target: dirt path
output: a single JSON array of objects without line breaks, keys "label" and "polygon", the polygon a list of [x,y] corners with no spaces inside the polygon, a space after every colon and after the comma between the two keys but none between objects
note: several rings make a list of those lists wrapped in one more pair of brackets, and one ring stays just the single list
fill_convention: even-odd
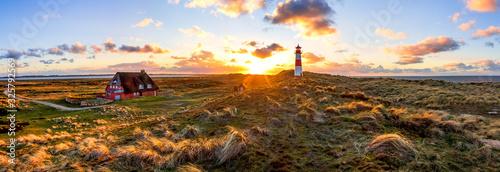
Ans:
[{"label": "dirt path", "polygon": [[[44,101],[34,100],[27,99],[18,97],[16,95],[16,99],[26,101],[30,101],[41,104],[55,108],[59,110],[66,111],[87,110],[86,109],[98,108],[103,107],[109,106],[111,105],[106,105],[96,106],[86,107],[76,108],[68,107],[52,103]],[[6,90],[4,93],[7,95]]]}]

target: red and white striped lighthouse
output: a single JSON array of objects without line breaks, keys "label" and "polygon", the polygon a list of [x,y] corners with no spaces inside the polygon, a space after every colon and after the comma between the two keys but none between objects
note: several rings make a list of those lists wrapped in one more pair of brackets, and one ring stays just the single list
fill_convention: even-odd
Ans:
[{"label": "red and white striped lighthouse", "polygon": [[295,77],[302,77],[303,75],[301,61],[301,47],[298,45],[296,48],[295,55],[296,53],[295,69]]}]

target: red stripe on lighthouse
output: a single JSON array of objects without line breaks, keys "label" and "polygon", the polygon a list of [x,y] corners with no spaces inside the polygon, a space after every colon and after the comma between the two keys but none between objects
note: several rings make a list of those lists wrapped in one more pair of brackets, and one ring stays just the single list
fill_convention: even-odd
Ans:
[{"label": "red stripe on lighthouse", "polygon": [[301,66],[301,60],[296,60],[295,65],[296,66]]}]

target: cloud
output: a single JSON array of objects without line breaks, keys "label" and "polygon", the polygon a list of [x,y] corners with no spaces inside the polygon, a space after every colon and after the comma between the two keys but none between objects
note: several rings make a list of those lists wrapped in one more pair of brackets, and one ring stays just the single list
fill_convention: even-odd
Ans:
[{"label": "cloud", "polygon": [[485,44],[484,45],[488,47],[494,48],[494,43],[492,42],[485,42]]},{"label": "cloud", "polygon": [[161,54],[170,53],[170,51],[157,46],[152,45],[148,43],[147,42],[144,46],[144,47],[128,45],[123,45],[118,49],[120,53],[148,53]]},{"label": "cloud", "polygon": [[490,26],[490,27],[484,30],[482,30],[478,29],[477,32],[472,35],[474,37],[472,38],[483,37],[491,37],[489,36],[500,34],[500,27]]},{"label": "cloud", "polygon": [[235,40],[235,38],[231,36],[226,36],[224,41],[227,42],[231,42]]},{"label": "cloud", "polygon": [[265,5],[266,0],[193,0],[186,4],[185,3],[185,7],[192,8],[200,7],[201,8],[206,8],[212,6],[216,6],[218,11],[230,17],[238,17],[241,15],[246,14],[250,14],[255,10],[261,8]]},{"label": "cloud", "polygon": [[343,59],[347,62],[354,63],[360,63],[362,62],[358,60],[360,59],[355,58],[351,58],[349,59]]},{"label": "cloud", "polygon": [[303,37],[307,37],[309,38],[335,34],[339,31],[331,26],[334,22],[327,17],[334,15],[335,12],[328,4],[325,0],[288,0],[285,2],[279,2],[278,6],[275,10],[272,15],[266,14],[264,20],[272,23],[273,24],[279,24],[296,25],[302,32],[296,36]]},{"label": "cloud", "polygon": [[168,0],[168,3],[174,4],[178,4],[180,0]]},{"label": "cloud", "polygon": [[160,27],[163,23],[164,22],[158,21],[156,21],[155,26]]},{"label": "cloud", "polygon": [[172,59],[179,60],[186,60],[189,58],[187,57],[181,57],[175,56],[171,56]]},{"label": "cloud", "polygon": [[499,61],[487,60],[482,60],[478,61],[471,63],[479,66],[482,67],[483,67],[484,70],[495,71],[500,71],[500,63]]},{"label": "cloud", "polygon": [[322,72],[336,74],[349,74],[370,73],[403,73],[403,71],[404,70],[395,68],[396,69],[386,69],[382,66],[380,65],[377,67],[373,67],[369,65],[358,63],[345,63],[329,62],[325,62],[323,66],[313,69],[313,71],[318,72]]},{"label": "cloud", "polygon": [[251,54],[256,57],[263,59],[270,57],[273,55],[273,52],[280,52],[288,50],[282,46],[276,43],[272,43],[272,44],[262,48],[255,49]]},{"label": "cloud", "polygon": [[144,19],[138,23],[134,25],[131,26],[133,27],[144,27],[148,25],[150,25],[148,24],[155,22],[150,18],[146,18]]},{"label": "cloud", "polygon": [[472,27],[475,23],[475,20],[472,20],[467,23],[464,23],[459,26],[458,28],[463,31],[466,31],[472,28]]},{"label": "cloud", "polygon": [[116,49],[116,44],[112,41],[109,40],[107,41],[103,44],[106,51],[109,52],[114,52],[116,51],[115,47]]},{"label": "cloud", "polygon": [[91,47],[94,53],[101,53],[102,52],[102,48],[100,46],[96,45],[92,45]]},{"label": "cloud", "polygon": [[379,29],[381,28],[375,30],[376,34],[380,35],[381,36],[392,40],[401,39],[407,38],[408,36],[407,34],[402,32],[398,32],[397,34],[392,31],[392,30],[383,28]]},{"label": "cloud", "polygon": [[471,65],[467,65],[463,63],[450,63],[448,64],[443,65],[443,68],[456,68],[462,70],[467,70],[476,69],[478,68]]},{"label": "cloud", "polygon": [[222,4],[217,10],[226,15],[232,17],[237,17],[243,14],[250,14],[256,9],[262,8],[265,5],[266,1],[264,0],[221,0]]},{"label": "cloud", "polygon": [[38,61],[44,64],[53,64],[55,61],[51,59],[47,60],[40,60]]},{"label": "cloud", "polygon": [[345,49],[339,49],[341,50],[336,50],[333,52],[338,53],[343,53],[349,51]]},{"label": "cloud", "polygon": [[304,58],[304,63],[307,64],[311,64],[325,61],[326,59],[326,58],[322,56],[318,56],[316,55],[311,52],[305,52],[302,56],[303,60]]},{"label": "cloud", "polygon": [[201,50],[199,51],[193,52],[189,58],[174,63],[175,67],[167,68],[168,71],[180,72],[189,73],[232,73],[245,72],[249,70],[248,68],[243,66],[237,65],[228,65],[227,62],[220,60],[215,58],[213,53],[209,51]]},{"label": "cloud", "polygon": [[23,53],[19,51],[13,49],[9,49],[8,51],[7,49],[7,53],[1,56],[0,55],[0,59],[3,58],[8,58],[19,59],[22,55],[23,57]]},{"label": "cloud", "polygon": [[498,6],[498,4],[497,0],[466,0],[466,5],[468,9],[472,11],[485,12],[491,12],[495,11]]},{"label": "cloud", "polygon": [[156,57],[154,55],[150,55],[149,58],[150,59],[154,59]]},{"label": "cloud", "polygon": [[63,50],[58,48],[59,47],[53,47],[47,50],[48,55],[49,54],[54,55],[60,55],[60,56],[64,55],[64,54]]},{"label": "cloud", "polygon": [[234,50],[227,46],[225,47],[224,48],[226,53],[237,54],[247,54],[248,52],[248,50],[243,48],[237,49],[239,50]]},{"label": "cloud", "polygon": [[244,63],[247,64],[251,64],[253,63],[249,60],[248,60]]},{"label": "cloud", "polygon": [[193,25],[193,29],[187,29],[179,28],[179,32],[180,31],[183,33],[191,35],[195,35],[201,37],[205,36],[208,34],[199,28],[201,27],[199,27],[195,25]]},{"label": "cloud", "polygon": [[81,54],[85,54],[87,49],[86,46],[87,45],[82,45],[82,44],[78,42],[76,43],[71,45],[71,48],[69,50],[70,53]]},{"label": "cloud", "polygon": [[422,57],[408,56],[403,56],[399,57],[399,58],[398,62],[395,62],[396,64],[403,65],[419,63],[423,63],[423,59]]},{"label": "cloud", "polygon": [[397,55],[404,56],[421,56],[433,53],[435,53],[447,51],[451,51],[459,49],[460,47],[461,46],[465,44],[462,40],[456,41],[452,38],[441,36],[437,37],[439,38],[429,37],[422,41],[414,45],[407,45],[399,46],[392,48],[386,48],[386,52],[389,53],[393,53]]},{"label": "cloud", "polygon": [[236,63],[237,62],[234,58],[229,61],[232,63]]},{"label": "cloud", "polygon": [[252,46],[252,47],[256,47],[258,43],[256,41],[252,40],[253,41],[248,41],[242,42],[243,45]]},{"label": "cloud", "polygon": [[458,21],[458,17],[459,19],[460,15],[458,12],[456,13],[452,16],[449,17],[451,17],[453,22],[457,23]]}]

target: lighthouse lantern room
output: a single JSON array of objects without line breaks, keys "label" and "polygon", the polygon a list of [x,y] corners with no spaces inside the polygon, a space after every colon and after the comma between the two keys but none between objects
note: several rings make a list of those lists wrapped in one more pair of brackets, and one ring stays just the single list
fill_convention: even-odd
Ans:
[{"label": "lighthouse lantern room", "polygon": [[296,53],[295,69],[295,77],[302,77],[303,75],[301,61],[301,56],[302,52],[301,51],[301,47],[298,45],[296,48],[295,55]]}]

